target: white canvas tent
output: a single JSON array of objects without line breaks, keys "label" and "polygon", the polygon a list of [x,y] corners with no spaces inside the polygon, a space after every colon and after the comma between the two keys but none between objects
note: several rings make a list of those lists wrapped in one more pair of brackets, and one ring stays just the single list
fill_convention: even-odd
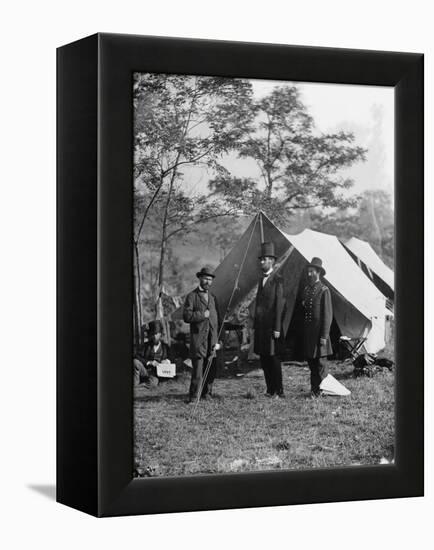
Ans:
[{"label": "white canvas tent", "polygon": [[360,268],[364,271],[387,298],[393,300],[394,296],[394,273],[382,260],[376,253],[368,242],[362,240],[352,236],[352,238],[343,243],[345,247],[353,258],[358,264]]},{"label": "white canvas tent", "polygon": [[342,334],[349,337],[367,336],[365,347],[367,351],[373,353],[377,352],[385,346],[385,319],[386,313],[385,298],[381,293],[351,259],[345,251],[337,237],[309,229],[305,230],[297,235],[284,234],[286,238],[303,257],[306,263],[316,256],[321,258],[326,271],[325,281],[332,291],[332,298],[334,317]]},{"label": "white canvas tent", "polygon": [[[258,257],[260,253],[261,242],[270,241],[274,242],[277,258],[277,268],[283,276],[285,304],[283,331],[287,331],[293,315],[300,280],[307,264],[315,256],[320,257],[327,272],[324,281],[331,290],[334,318],[341,334],[351,338],[366,337],[365,347],[368,352],[375,353],[385,347],[385,298],[372,282],[359,268],[336,237],[307,229],[297,235],[289,235],[279,230],[262,212],[251,223],[236,245],[215,270],[216,277],[212,289],[217,297],[222,312],[234,310],[243,301],[250,301],[254,298],[259,276],[259,268]],[[179,309],[173,317],[178,318],[182,315]]]}]

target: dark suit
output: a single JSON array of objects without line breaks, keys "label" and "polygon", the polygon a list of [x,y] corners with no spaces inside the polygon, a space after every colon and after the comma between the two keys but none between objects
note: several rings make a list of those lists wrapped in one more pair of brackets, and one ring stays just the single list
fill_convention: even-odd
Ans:
[{"label": "dark suit", "polygon": [[[312,285],[306,285],[303,289],[301,296],[301,304],[303,312],[303,345],[304,357],[308,362],[311,372],[311,388],[314,393],[318,393],[321,381],[328,375],[328,369],[327,364],[322,358],[332,354],[333,352],[329,336],[333,315],[331,296],[329,288],[320,281]],[[320,343],[321,339],[326,340],[325,344]]]},{"label": "dark suit", "polygon": [[[198,288],[187,295],[184,305],[183,314],[183,318],[185,322],[190,324],[190,356],[192,360],[193,369],[189,394],[191,399],[196,398],[202,381],[203,375],[214,346],[217,342],[220,322],[219,310],[216,298],[211,292],[205,293]],[[208,375],[203,385],[201,397],[205,396],[211,389],[212,383],[215,377],[215,359],[211,364]],[[209,310],[209,318],[205,317],[205,310]]]},{"label": "dark suit", "polygon": [[268,394],[283,394],[282,377],[280,360],[277,356],[277,342],[273,335],[273,332],[281,332],[282,326],[282,314],[284,305],[283,292],[283,281],[279,274],[272,272],[267,279],[264,286],[262,277],[259,281],[255,308],[254,331],[254,352],[260,356],[261,364],[264,374]]},{"label": "dark suit", "polygon": [[134,356],[133,364],[134,366],[134,384],[137,385],[143,382],[147,388],[158,384],[156,368],[150,364],[154,361],[160,363],[167,359],[172,360],[170,349],[168,345],[161,341],[159,346],[154,351],[154,344],[150,341],[144,344],[143,349],[137,352]]},{"label": "dark suit", "polygon": [[160,340],[160,346],[158,346],[157,350],[154,350],[154,346],[153,342],[149,341],[144,344],[142,352],[137,354],[137,358],[142,361],[146,367],[148,362],[156,361],[160,363],[167,359],[172,360],[172,355],[169,346],[164,342]]}]

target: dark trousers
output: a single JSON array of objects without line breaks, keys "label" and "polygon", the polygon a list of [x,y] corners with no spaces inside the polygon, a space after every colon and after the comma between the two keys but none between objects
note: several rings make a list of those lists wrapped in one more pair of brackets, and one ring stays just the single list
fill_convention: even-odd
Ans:
[{"label": "dark trousers", "polygon": [[158,385],[158,378],[152,374],[151,369],[147,369],[139,359],[133,359],[133,370],[134,386],[142,384],[147,388],[151,388]]},{"label": "dark trousers", "polygon": [[267,393],[271,395],[278,394],[283,394],[282,375],[280,359],[276,356],[260,355],[261,366],[264,372]]},{"label": "dark trousers", "polygon": [[[197,397],[208,363],[208,358],[194,358],[192,361],[192,373],[189,393],[190,399],[198,398]],[[203,389],[202,387],[201,397],[203,397],[209,393],[212,393],[212,387],[216,374],[216,359],[213,358],[207,375],[203,383]]]},{"label": "dark trousers", "polygon": [[317,393],[320,391],[320,386],[321,382],[328,374],[328,366],[327,361],[323,358],[315,358],[307,359],[308,364],[310,369],[311,377],[311,388],[312,392]]}]

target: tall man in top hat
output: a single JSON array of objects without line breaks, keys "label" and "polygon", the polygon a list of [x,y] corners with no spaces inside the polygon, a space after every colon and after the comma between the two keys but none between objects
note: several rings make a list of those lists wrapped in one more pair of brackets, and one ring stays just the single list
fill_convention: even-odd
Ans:
[{"label": "tall man in top hat", "polygon": [[[190,324],[190,355],[193,367],[188,402],[193,402],[198,396],[202,384],[202,389],[200,397],[205,398],[210,394],[215,376],[215,362],[212,358],[220,347],[218,336],[220,324],[220,315],[216,297],[209,290],[215,277],[211,267],[203,267],[196,275],[200,281],[198,287],[188,294],[184,303],[183,316],[184,321]],[[210,368],[205,380],[203,380],[204,373],[210,359],[211,361]]]},{"label": "tall man in top hat", "polygon": [[328,367],[325,358],[333,353],[329,336],[333,315],[330,289],[320,280],[326,273],[320,258],[314,257],[307,267],[307,283],[301,291],[301,303],[303,315],[303,344],[304,356],[308,363],[311,374],[311,390],[312,396],[316,397],[321,395],[320,385],[322,381],[328,374]]},{"label": "tall man in top hat", "polygon": [[261,244],[261,253],[259,257],[262,274],[258,286],[254,323],[254,352],[260,356],[261,366],[263,370],[266,384],[266,396],[284,397],[281,366],[280,360],[277,355],[277,343],[281,335],[281,325],[284,302],[283,295],[283,282],[281,276],[273,270],[276,259],[273,242],[266,242]]}]

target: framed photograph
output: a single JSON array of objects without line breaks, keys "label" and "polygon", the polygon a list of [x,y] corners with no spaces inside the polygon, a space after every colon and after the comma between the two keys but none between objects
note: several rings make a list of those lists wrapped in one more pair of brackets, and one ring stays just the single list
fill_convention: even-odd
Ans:
[{"label": "framed photograph", "polygon": [[58,49],[58,222],[57,501],[97,516],[109,516],[417,496],[423,496],[423,55],[416,54],[103,34],[97,34]]}]

